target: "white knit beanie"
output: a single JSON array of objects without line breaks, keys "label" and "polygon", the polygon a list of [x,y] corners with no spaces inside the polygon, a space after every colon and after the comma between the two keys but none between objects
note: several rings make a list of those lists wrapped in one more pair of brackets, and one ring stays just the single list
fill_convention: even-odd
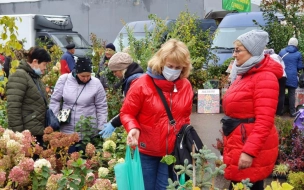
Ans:
[{"label": "white knit beanie", "polygon": [[111,57],[109,61],[108,66],[111,71],[120,71],[126,69],[133,61],[132,57],[127,53],[121,52],[117,52],[119,53],[116,53]]},{"label": "white knit beanie", "polygon": [[252,56],[259,56],[264,53],[263,52],[266,46],[269,41],[268,33],[262,30],[252,30],[248,32],[239,36],[237,39],[238,40],[242,43],[245,48],[250,52]]},{"label": "white knit beanie", "polygon": [[288,45],[298,46],[298,42],[297,38],[292,37],[292,39],[291,37],[288,43]]}]

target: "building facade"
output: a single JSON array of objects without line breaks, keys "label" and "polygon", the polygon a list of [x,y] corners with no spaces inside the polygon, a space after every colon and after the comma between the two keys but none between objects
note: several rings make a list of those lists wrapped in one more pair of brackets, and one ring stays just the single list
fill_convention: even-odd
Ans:
[{"label": "building facade", "polygon": [[[127,22],[139,20],[147,20],[149,14],[154,14],[163,19],[175,19],[181,11],[185,11],[187,9],[192,13],[202,18],[211,10],[216,11],[222,10],[222,0],[0,0],[0,15],[11,14],[37,14],[60,15],[71,15],[72,21],[74,26],[73,30],[78,31],[88,42],[90,33],[94,33],[100,38],[108,42],[112,42],[115,38],[120,30],[123,26],[122,21]],[[259,7],[252,5],[252,11],[257,11]]]}]

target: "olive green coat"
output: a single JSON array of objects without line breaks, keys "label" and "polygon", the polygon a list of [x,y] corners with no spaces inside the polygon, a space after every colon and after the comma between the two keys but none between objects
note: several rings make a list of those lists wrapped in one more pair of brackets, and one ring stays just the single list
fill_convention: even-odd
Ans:
[{"label": "olive green coat", "polygon": [[7,107],[8,121],[9,129],[20,132],[24,130],[29,130],[34,136],[39,135],[43,135],[45,124],[45,120],[46,106],[43,98],[37,86],[34,81],[39,85],[41,90],[46,98],[46,92],[45,87],[41,81],[39,76],[33,70],[28,63],[21,62],[16,71],[16,72],[10,75],[8,80],[7,87]]}]

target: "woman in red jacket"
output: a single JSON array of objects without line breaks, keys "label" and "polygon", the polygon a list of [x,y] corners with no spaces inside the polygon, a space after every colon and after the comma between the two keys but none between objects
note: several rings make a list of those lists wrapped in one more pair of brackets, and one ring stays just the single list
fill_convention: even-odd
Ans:
[{"label": "woman in red jacket", "polygon": [[[147,73],[138,78],[130,88],[120,111],[121,121],[128,134],[127,139],[127,143],[132,146],[139,146],[140,155],[145,186],[145,190],[164,190],[168,184],[168,166],[160,161],[162,157],[173,152],[176,135],[183,124],[190,123],[190,117],[192,109],[193,90],[191,85],[187,78],[192,67],[190,61],[190,54],[188,48],[184,43],[174,39],[171,39],[165,43],[151,59],[148,63],[148,69]],[[166,111],[158,93],[155,84],[161,89],[171,110],[172,115],[176,122],[173,126],[170,123]]]},{"label": "woman in red jacket", "polygon": [[[224,136],[224,162],[227,166],[225,170],[225,178],[235,183],[247,178],[254,184],[251,190],[263,190],[263,180],[271,174],[278,154],[278,136],[276,128],[274,124],[274,119],[277,106],[279,90],[278,79],[282,76],[283,72],[282,66],[278,64],[267,55],[264,55],[263,51],[268,41],[268,33],[261,30],[253,30],[238,37],[234,44],[234,51],[233,55],[236,60],[236,73],[237,77],[225,94],[223,100],[224,112],[226,116],[222,119]],[[232,189],[232,184],[229,188]]]}]

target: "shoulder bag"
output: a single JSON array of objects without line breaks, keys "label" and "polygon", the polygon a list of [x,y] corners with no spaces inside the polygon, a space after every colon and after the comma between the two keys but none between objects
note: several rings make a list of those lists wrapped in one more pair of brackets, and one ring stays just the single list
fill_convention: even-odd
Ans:
[{"label": "shoulder bag", "polygon": [[71,119],[71,112],[73,109],[73,108],[76,104],[79,97],[84,89],[86,85],[87,84],[85,84],[81,91],[76,99],[76,100],[73,105],[72,108],[62,109],[62,106],[58,114],[57,113],[57,117],[60,123],[62,124],[66,124],[70,123]]},{"label": "shoulder bag", "polygon": [[39,85],[35,80],[34,78],[33,80],[37,87],[40,93],[44,100],[44,102],[46,106],[47,110],[46,108],[45,119],[45,127],[51,126],[54,130],[59,130],[60,126],[60,124],[57,118],[54,114],[53,112],[48,106],[45,96],[43,94]]}]

